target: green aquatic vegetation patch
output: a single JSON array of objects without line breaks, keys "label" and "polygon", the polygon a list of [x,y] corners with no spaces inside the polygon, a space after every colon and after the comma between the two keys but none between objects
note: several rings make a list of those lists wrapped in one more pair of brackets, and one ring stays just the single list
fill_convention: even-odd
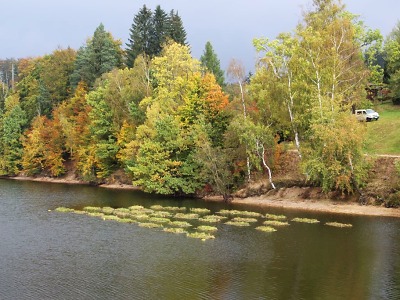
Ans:
[{"label": "green aquatic vegetation patch", "polygon": [[150,217],[148,220],[149,222],[162,224],[166,224],[171,222],[171,220],[167,218],[157,217]]},{"label": "green aquatic vegetation patch", "polygon": [[284,215],[269,214],[265,214],[265,218],[273,220],[285,220],[288,218]]},{"label": "green aquatic vegetation patch", "polygon": [[256,218],[250,218],[240,217],[236,217],[231,220],[231,221],[235,222],[239,222],[254,223],[258,221]]},{"label": "green aquatic vegetation patch", "polygon": [[107,215],[109,215],[113,214],[113,213],[115,209],[111,207],[104,207],[101,209],[101,213],[102,212]]},{"label": "green aquatic vegetation patch", "polygon": [[70,208],[64,207],[58,207],[54,210],[58,212],[68,213],[76,211],[75,210]]},{"label": "green aquatic vegetation patch", "polygon": [[162,208],[166,211],[179,212],[184,212],[188,209],[185,207],[177,207],[171,206],[167,206]]},{"label": "green aquatic vegetation patch", "polygon": [[224,220],[228,218],[224,216],[212,215],[207,215],[199,219],[199,221],[209,223],[217,223],[222,221],[223,220]]},{"label": "green aquatic vegetation patch", "polygon": [[107,220],[116,221],[120,219],[120,218],[114,215],[104,215],[103,218],[103,220]]},{"label": "green aquatic vegetation patch", "polygon": [[274,228],[270,226],[259,226],[254,229],[264,232],[274,232],[278,231]]},{"label": "green aquatic vegetation patch", "polygon": [[124,223],[135,223],[135,221],[129,218],[119,218],[118,217],[117,222]]},{"label": "green aquatic vegetation patch", "polygon": [[169,225],[176,227],[184,228],[186,227],[190,227],[193,225],[188,222],[184,221],[171,221],[173,222],[169,223]]},{"label": "green aquatic vegetation patch", "polygon": [[210,232],[217,231],[218,229],[218,228],[214,226],[209,226],[201,225],[196,228],[196,229],[200,231],[206,232]]},{"label": "green aquatic vegetation patch", "polygon": [[95,217],[104,217],[105,215],[103,213],[99,212],[91,212],[87,213],[88,216]]},{"label": "green aquatic vegetation patch", "polygon": [[192,213],[199,214],[208,214],[212,211],[206,208],[190,208],[190,212]]},{"label": "green aquatic vegetation patch", "polygon": [[139,205],[135,205],[131,206],[127,209],[132,210],[142,210],[145,208],[143,206]]},{"label": "green aquatic vegetation patch", "polygon": [[89,213],[101,212],[102,210],[102,208],[100,207],[87,206],[83,208],[83,210]]},{"label": "green aquatic vegetation patch", "polygon": [[141,227],[148,228],[161,228],[164,226],[161,224],[154,223],[148,222],[142,222],[144,223],[139,223],[137,224]]},{"label": "green aquatic vegetation patch", "polygon": [[194,213],[176,213],[174,216],[174,218],[179,219],[183,219],[192,220],[199,219],[199,215]]},{"label": "green aquatic vegetation patch", "polygon": [[311,224],[315,224],[320,222],[320,221],[316,219],[304,218],[295,218],[291,220],[294,222],[307,223]]},{"label": "green aquatic vegetation patch", "polygon": [[260,213],[248,211],[232,210],[227,210],[223,209],[216,213],[227,216],[234,216],[251,217],[258,217],[262,216]]},{"label": "green aquatic vegetation patch", "polygon": [[150,206],[150,209],[157,211],[158,210],[164,210],[164,207],[161,205],[154,205]]},{"label": "green aquatic vegetation patch", "polygon": [[284,222],[275,220],[267,220],[263,222],[264,225],[275,226],[289,226],[290,224],[288,222]]},{"label": "green aquatic vegetation patch", "polygon": [[131,214],[130,217],[135,220],[142,221],[146,221],[150,219],[150,216],[146,214],[142,214],[144,213],[140,214]]},{"label": "green aquatic vegetation patch", "polygon": [[349,228],[354,227],[352,226],[354,225],[350,224],[335,222],[328,222],[326,223],[325,224],[325,225],[334,227],[343,228]]},{"label": "green aquatic vegetation patch", "polygon": [[169,218],[173,216],[174,215],[170,212],[166,211],[156,211],[152,213],[151,212],[150,217],[152,217]]},{"label": "green aquatic vegetation patch", "polygon": [[215,236],[204,232],[193,232],[191,233],[187,233],[186,236],[190,238],[195,238],[203,240],[214,239],[215,239]]},{"label": "green aquatic vegetation patch", "polygon": [[250,226],[250,223],[246,222],[230,221],[228,221],[223,224],[229,225],[241,227]]},{"label": "green aquatic vegetation patch", "polygon": [[165,227],[164,229],[163,227],[163,231],[171,233],[182,234],[187,234],[187,232],[184,228],[178,227]]},{"label": "green aquatic vegetation patch", "polygon": [[74,214],[85,215],[87,214],[87,212],[82,210],[73,210],[73,212]]}]

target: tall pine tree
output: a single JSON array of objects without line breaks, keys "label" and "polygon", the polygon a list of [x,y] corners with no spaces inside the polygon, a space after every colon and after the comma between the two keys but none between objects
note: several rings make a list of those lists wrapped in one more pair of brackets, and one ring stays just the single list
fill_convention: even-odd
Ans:
[{"label": "tall pine tree", "polygon": [[169,24],[168,37],[170,38],[178,44],[187,45],[186,36],[186,32],[184,28],[182,20],[178,13],[173,10],[172,9],[169,15]]}]

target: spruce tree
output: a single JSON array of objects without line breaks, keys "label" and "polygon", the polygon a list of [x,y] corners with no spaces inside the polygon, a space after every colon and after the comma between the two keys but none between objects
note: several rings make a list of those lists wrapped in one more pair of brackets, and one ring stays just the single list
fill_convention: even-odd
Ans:
[{"label": "spruce tree", "polygon": [[176,42],[183,45],[187,45],[186,36],[186,32],[183,26],[183,23],[181,18],[178,14],[178,12],[174,13],[176,12],[172,9],[169,15],[169,20],[168,37],[175,41]]},{"label": "spruce tree", "polygon": [[152,11],[145,6],[147,5],[143,5],[143,7],[135,17],[134,17],[132,26],[130,30],[130,38],[127,40],[130,42],[125,45],[127,46],[126,53],[126,65],[129,67],[133,67],[136,57],[142,53],[150,55],[151,51],[151,37],[153,36],[154,28],[152,16]]},{"label": "spruce tree", "polygon": [[220,86],[224,86],[225,85],[224,72],[220,67],[220,61],[217,56],[213,49],[213,48],[210,42],[208,41],[205,46],[205,49],[202,56],[200,58],[201,63],[204,68],[208,71],[214,74],[215,77],[217,82]]},{"label": "spruce tree", "polygon": [[161,51],[164,43],[166,42],[169,24],[169,21],[168,16],[164,10],[163,11],[159,5],[158,5],[155,10],[153,15],[152,22],[153,30],[153,34],[151,38],[151,53],[147,53],[151,56],[155,56],[161,53]]},{"label": "spruce tree", "polygon": [[80,81],[84,81],[89,87],[93,87],[95,80],[103,74],[108,72],[117,67],[122,67],[122,51],[119,42],[113,39],[112,35],[104,30],[104,25],[100,24],[95,31],[93,37],[87,41],[86,45],[81,47],[78,51],[75,66],[75,70],[71,77],[71,83],[75,88]]}]

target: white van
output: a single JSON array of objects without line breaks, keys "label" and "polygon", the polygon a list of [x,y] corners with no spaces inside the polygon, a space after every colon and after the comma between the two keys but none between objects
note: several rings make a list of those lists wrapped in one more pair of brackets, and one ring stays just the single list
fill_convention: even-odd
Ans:
[{"label": "white van", "polygon": [[379,118],[380,117],[378,113],[372,109],[358,109],[360,110],[355,110],[355,114],[358,120],[361,121],[367,121],[365,122],[373,121],[373,120],[377,121]]}]

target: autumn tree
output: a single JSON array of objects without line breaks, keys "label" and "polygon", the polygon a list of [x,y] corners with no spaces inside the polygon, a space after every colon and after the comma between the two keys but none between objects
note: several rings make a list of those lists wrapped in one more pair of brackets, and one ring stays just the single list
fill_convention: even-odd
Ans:
[{"label": "autumn tree", "polygon": [[[202,165],[197,158],[196,154],[197,140],[196,124],[201,120],[206,120],[216,128],[218,127],[216,123],[224,123],[223,109],[228,103],[228,99],[216,82],[213,75],[209,74],[203,78],[201,74],[200,62],[192,58],[188,47],[176,43],[172,43],[163,49],[161,57],[155,57],[152,62],[154,75],[157,85],[152,96],[144,99],[140,105],[146,109],[146,122],[137,128],[136,143],[136,158],[130,167],[134,179],[133,183],[142,186],[146,191],[167,194],[193,194],[205,184],[206,178],[201,177],[200,172]],[[214,131],[210,129],[207,133],[209,140],[223,134],[218,130]],[[221,124],[220,128],[227,127]]]},{"label": "autumn tree", "polygon": [[[363,163],[359,158],[362,141],[357,134],[361,125],[352,118],[350,109],[358,104],[361,99],[365,99],[365,89],[368,73],[363,59],[361,46],[355,28],[352,15],[345,13],[345,9],[340,1],[326,0],[316,1],[314,3],[314,10],[304,15],[304,24],[298,27],[297,31],[300,41],[300,50],[299,54],[306,63],[304,69],[305,79],[309,87],[309,95],[311,104],[309,129],[307,133],[308,147],[303,163],[306,172],[314,182],[321,184],[325,191],[333,189],[351,193],[358,189],[360,181],[354,179],[362,177]],[[346,128],[346,132],[339,132],[342,128]]]},{"label": "autumn tree", "polygon": [[0,175],[16,175],[21,169],[22,148],[21,137],[26,125],[26,119],[25,114],[20,105],[19,97],[16,93],[6,98],[4,111],[1,115],[0,124]]},{"label": "autumn tree", "polygon": [[216,78],[217,82],[220,86],[224,86],[225,85],[224,72],[221,68],[220,65],[220,61],[217,56],[213,49],[212,44],[208,41],[205,46],[205,49],[202,56],[201,55],[200,60],[202,65],[207,71],[213,73]]}]

